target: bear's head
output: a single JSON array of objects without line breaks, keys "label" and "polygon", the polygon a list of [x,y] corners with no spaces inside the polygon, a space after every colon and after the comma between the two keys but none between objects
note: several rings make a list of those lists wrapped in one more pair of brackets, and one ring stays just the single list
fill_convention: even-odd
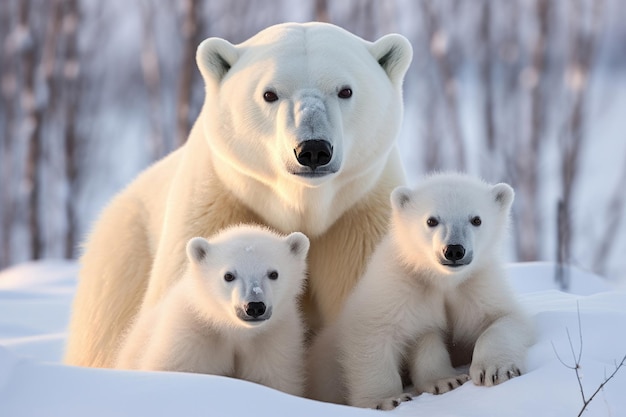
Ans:
[{"label": "bear's head", "polygon": [[258,327],[283,311],[296,304],[298,295],[303,291],[306,272],[306,258],[309,247],[309,240],[303,233],[295,232],[287,236],[278,235],[265,228],[253,226],[236,226],[224,230],[209,240],[199,237],[192,238],[187,244],[186,250],[189,261],[189,272],[193,281],[195,308],[211,322],[231,327]]},{"label": "bear's head", "polygon": [[308,190],[321,188],[324,198],[340,192],[341,188],[358,180],[365,193],[383,170],[401,124],[403,106],[401,90],[404,75],[411,61],[412,49],[407,39],[397,34],[387,35],[374,42],[368,42],[334,25],[315,22],[306,24],[288,23],[269,27],[243,43],[234,45],[221,38],[210,38],[202,42],[197,51],[197,62],[206,84],[206,100],[201,121],[217,173],[234,193],[256,210],[264,201],[251,201],[251,187],[266,186],[287,206],[297,207],[316,204],[310,197],[302,197]]},{"label": "bear's head", "polygon": [[462,174],[443,173],[434,175],[415,188],[399,187],[392,192],[391,199],[393,215],[392,226],[396,244],[407,263],[448,275],[453,274],[464,276],[484,261],[499,256],[500,241],[506,228],[512,203],[514,198],[514,191],[509,185],[502,183],[490,185],[478,179]]}]

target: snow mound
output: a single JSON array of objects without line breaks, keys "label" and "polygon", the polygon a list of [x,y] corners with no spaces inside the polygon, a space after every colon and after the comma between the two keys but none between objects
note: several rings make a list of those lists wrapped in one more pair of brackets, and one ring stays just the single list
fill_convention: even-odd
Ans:
[{"label": "snow mound", "polygon": [[[73,262],[46,262],[24,264],[0,273],[0,417],[63,416],[172,416],[274,416],[279,415],[318,416],[322,415],[345,416],[389,415],[412,416],[576,416],[584,405],[575,372],[563,364],[574,366],[574,357],[581,351],[580,370],[583,389],[587,400],[626,354],[626,292],[614,290],[601,278],[576,269],[569,269],[570,293],[559,292],[553,280],[555,265],[546,263],[512,264],[508,269],[511,284],[523,305],[534,320],[538,332],[537,342],[529,351],[526,374],[492,388],[478,387],[468,383],[449,393],[438,396],[423,394],[389,412],[384,412],[332,405],[295,397],[252,383],[218,376],[178,373],[121,371],[72,367],[61,364],[63,345],[76,281],[77,267]],[[626,416],[626,367],[621,369],[588,406],[585,416]]]}]

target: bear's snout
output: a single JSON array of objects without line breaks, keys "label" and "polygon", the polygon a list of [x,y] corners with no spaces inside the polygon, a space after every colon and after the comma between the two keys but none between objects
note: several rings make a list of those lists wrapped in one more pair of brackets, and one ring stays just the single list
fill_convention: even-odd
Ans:
[{"label": "bear's snout", "polygon": [[454,245],[449,245],[445,246],[443,250],[445,259],[453,262],[457,262],[463,259],[465,255],[465,249],[462,245],[456,244],[452,244]]},{"label": "bear's snout", "polygon": [[313,140],[306,140],[297,145],[294,151],[297,160],[301,165],[306,166],[314,170],[320,166],[324,166],[330,163],[333,153],[332,145],[328,141],[315,139]]},{"label": "bear's snout", "polygon": [[266,311],[266,307],[265,303],[261,302],[249,302],[249,303],[245,305],[245,313],[250,317],[254,318],[254,319],[258,318],[263,315]]},{"label": "bear's snout", "polygon": [[449,268],[459,268],[467,266],[471,264],[473,259],[473,253],[471,248],[467,248],[461,244],[451,244],[443,246],[438,257],[442,266]]}]

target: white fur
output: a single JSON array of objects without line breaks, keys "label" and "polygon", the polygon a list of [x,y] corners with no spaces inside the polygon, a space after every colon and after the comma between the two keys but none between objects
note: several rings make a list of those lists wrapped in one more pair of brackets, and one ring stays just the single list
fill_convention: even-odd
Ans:
[{"label": "white fur", "polygon": [[[304,24],[286,24],[270,28],[237,46],[216,38],[207,39],[199,47],[197,53],[198,64],[206,81],[207,95],[217,97],[217,103],[209,103],[220,116],[201,119],[205,138],[229,138],[225,140],[211,140],[211,160],[218,176],[234,194],[260,214],[269,224],[282,230],[300,230],[313,236],[323,233],[375,183],[384,168],[384,162],[396,146],[388,130],[397,131],[402,114],[397,102],[410,48],[402,37],[394,34],[386,36],[374,43],[367,42],[335,26],[317,23]],[[294,148],[306,139],[325,139],[331,143],[334,150],[328,170],[333,172],[321,177],[304,177],[293,173],[307,171],[294,159]],[[395,58],[384,68],[375,62],[394,49]],[[280,99],[271,103],[264,102],[263,96],[266,91],[274,91]],[[353,96],[348,99],[337,98],[338,92],[345,87],[353,89]],[[226,73],[222,73],[224,61],[232,68]]]},{"label": "white fur", "polygon": [[[310,367],[310,394],[313,398],[363,407],[390,409],[409,399],[412,393],[444,393],[459,386],[469,379],[478,385],[495,385],[523,372],[526,351],[533,340],[533,330],[506,284],[499,250],[514,196],[513,190],[506,184],[489,185],[470,177],[458,174],[439,174],[431,177],[415,188],[398,187],[390,196],[393,209],[391,231],[374,252],[365,274],[347,300],[337,322],[322,332],[312,347]],[[471,263],[456,268],[445,266],[444,246],[452,244],[463,244],[466,256],[456,262],[465,262],[471,252]],[[402,370],[408,371],[415,392],[403,393]],[[470,361],[469,376],[458,372],[454,367]],[[426,222],[433,216],[439,223],[431,227]],[[478,227],[470,222],[478,215],[482,222]]]},{"label": "white fur", "polygon": [[[145,171],[110,203],[94,227],[86,244],[69,332],[66,361],[73,365],[111,367],[113,349],[139,309],[153,307],[182,275],[185,266],[184,243],[194,236],[209,236],[229,225],[241,223],[260,223],[282,233],[300,231],[310,236],[309,281],[304,307],[307,321],[315,327],[335,318],[347,294],[364,270],[366,260],[386,231],[390,209],[388,194],[405,179],[395,141],[402,118],[402,80],[412,56],[410,44],[402,35],[390,34],[370,43],[336,26],[320,23],[288,23],[270,27],[237,46],[218,38],[209,38],[198,47],[197,61],[206,85],[206,101],[185,145]],[[334,146],[326,176],[305,176],[311,169],[298,163],[293,151],[302,141],[321,138]],[[279,100],[266,103],[264,92],[274,91]],[[338,93],[346,87],[354,91],[350,98],[339,98]]]},{"label": "white fur", "polygon": [[[241,226],[227,229],[208,241],[203,238],[192,238],[186,247],[189,263],[186,275],[170,289],[161,301],[151,308],[143,310],[137,317],[122,345],[115,365],[122,369],[182,371],[230,376],[263,384],[296,395],[302,395],[304,386],[303,343],[304,328],[296,300],[303,289],[306,271],[305,261],[309,246],[308,238],[297,231],[284,238],[260,227]],[[242,313],[250,302],[263,303],[265,312],[255,316],[263,321],[242,320],[241,315],[250,320],[254,317]],[[223,278],[229,273],[235,278],[230,282]],[[276,279],[272,279],[271,271],[278,274]]]}]

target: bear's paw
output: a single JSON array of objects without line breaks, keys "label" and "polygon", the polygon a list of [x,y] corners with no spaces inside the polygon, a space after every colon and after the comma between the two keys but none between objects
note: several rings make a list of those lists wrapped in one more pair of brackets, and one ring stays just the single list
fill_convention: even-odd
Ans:
[{"label": "bear's paw", "polygon": [[481,386],[494,386],[513,378],[521,375],[522,374],[520,365],[515,363],[472,363],[470,370],[470,375],[474,384]]},{"label": "bear's paw", "polygon": [[428,393],[437,395],[445,393],[453,390],[461,386],[466,382],[470,380],[470,376],[466,374],[460,374],[458,375],[444,378],[434,381],[423,383],[416,387],[419,393]]},{"label": "bear's paw", "polygon": [[374,408],[378,410],[393,410],[403,402],[412,401],[412,395],[408,393],[404,393],[399,396],[395,396],[387,398],[378,403]]}]

